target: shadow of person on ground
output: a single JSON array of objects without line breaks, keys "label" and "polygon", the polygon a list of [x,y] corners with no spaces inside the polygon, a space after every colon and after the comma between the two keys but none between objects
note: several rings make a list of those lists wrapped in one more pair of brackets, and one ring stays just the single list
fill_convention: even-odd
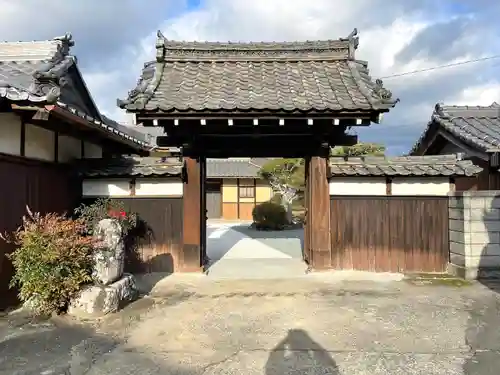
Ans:
[{"label": "shadow of person on ground", "polygon": [[265,375],[272,375],[303,374],[321,374],[340,375],[339,369],[336,363],[329,353],[311,338],[307,332],[301,329],[290,329],[286,337],[271,351],[265,367]]},{"label": "shadow of person on ground", "polygon": [[[500,242],[498,225],[500,225],[500,210],[496,204],[483,210],[482,219],[488,235],[488,242],[483,246],[478,264],[477,278],[479,283],[486,287],[482,293],[477,293],[470,309],[465,336],[466,343],[470,346],[473,355],[463,364],[464,375],[496,375],[500,373],[500,266],[495,263],[495,255],[500,255]],[[500,203],[500,193],[492,200]],[[475,245],[470,245],[472,252]],[[471,237],[475,235],[471,232]]]}]

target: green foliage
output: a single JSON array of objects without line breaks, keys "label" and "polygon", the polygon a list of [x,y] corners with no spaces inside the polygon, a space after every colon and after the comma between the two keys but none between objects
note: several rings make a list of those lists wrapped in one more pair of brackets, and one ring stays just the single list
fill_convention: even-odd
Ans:
[{"label": "green foliage", "polygon": [[285,185],[299,190],[303,189],[305,182],[305,163],[304,159],[296,158],[279,158],[270,160],[265,164],[264,164],[259,172],[260,177],[269,181],[273,178],[275,178],[277,183],[281,185]]},{"label": "green foliage", "polygon": [[100,198],[90,205],[81,205],[75,209],[75,213],[83,222],[86,225],[87,233],[92,234],[95,227],[102,219],[109,218],[116,219],[122,227],[124,237],[132,229],[136,227],[139,219],[135,213],[128,212],[124,207],[123,202],[114,200],[107,198]]},{"label": "green foliage", "polygon": [[361,156],[365,155],[378,156],[385,156],[386,146],[374,143],[357,143],[356,145],[350,146],[336,146],[331,149],[331,156]]},{"label": "green foliage", "polygon": [[76,298],[83,285],[92,281],[93,250],[94,240],[85,233],[85,224],[80,220],[73,220],[65,216],[52,213],[47,214],[33,213],[27,208],[28,213],[23,218],[22,225],[14,232],[0,237],[6,241],[18,246],[16,250],[8,256],[12,261],[15,271],[10,287],[19,287],[19,298],[24,302],[29,301],[36,314],[43,315],[64,311],[71,299]]},{"label": "green foliage", "polygon": [[280,204],[272,201],[268,201],[257,205],[252,212],[253,220],[255,224],[256,229],[261,230],[283,230],[287,222],[286,211],[284,207]]}]

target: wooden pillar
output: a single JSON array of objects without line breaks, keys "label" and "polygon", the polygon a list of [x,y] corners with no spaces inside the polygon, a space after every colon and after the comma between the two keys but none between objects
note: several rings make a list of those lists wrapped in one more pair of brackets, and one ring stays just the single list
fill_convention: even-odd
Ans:
[{"label": "wooden pillar", "polygon": [[183,249],[180,261],[180,272],[202,272],[201,263],[202,237],[203,230],[201,226],[202,220],[202,188],[201,179],[203,170],[199,160],[189,157],[184,157],[184,168],[183,211]]},{"label": "wooden pillar", "polygon": [[328,158],[321,156],[314,156],[306,160],[307,164],[307,201],[308,205],[307,212],[307,235],[309,242],[309,265],[314,270],[325,270],[331,268],[331,238],[330,215],[330,202],[328,176]]},{"label": "wooden pillar", "polygon": [[309,213],[310,205],[310,191],[309,172],[310,158],[305,158],[305,183],[304,200],[305,214],[304,221],[305,219],[304,226],[303,257],[305,262],[311,267],[310,244],[310,237],[309,233],[310,233]]}]

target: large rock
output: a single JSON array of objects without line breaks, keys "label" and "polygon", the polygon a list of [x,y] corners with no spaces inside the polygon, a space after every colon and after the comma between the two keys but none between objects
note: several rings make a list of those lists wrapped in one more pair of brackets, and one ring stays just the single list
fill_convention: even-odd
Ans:
[{"label": "large rock", "polygon": [[117,311],[123,305],[136,299],[138,295],[138,291],[134,276],[129,274],[124,274],[121,279],[109,285],[90,285],[83,290],[78,298],[71,303],[67,312],[74,315],[103,315]]},{"label": "large rock", "polygon": [[125,251],[122,233],[122,228],[117,220],[109,219],[102,219],[95,228],[94,234],[98,242],[98,247],[93,258],[95,263],[93,272],[96,282],[100,283],[104,285],[108,285],[119,279],[123,274],[125,259]]}]

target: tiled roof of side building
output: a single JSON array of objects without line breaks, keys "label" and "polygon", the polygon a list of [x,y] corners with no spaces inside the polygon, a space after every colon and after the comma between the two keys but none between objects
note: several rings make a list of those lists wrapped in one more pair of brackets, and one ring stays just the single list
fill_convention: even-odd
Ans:
[{"label": "tiled roof of side building", "polygon": [[75,165],[80,175],[87,177],[101,177],[150,176],[181,176],[182,173],[183,163],[180,158],[170,157],[161,158],[157,157],[145,157],[123,156],[118,158],[96,159],[87,159],[75,161]]},{"label": "tiled roof of side building", "polygon": [[482,168],[475,165],[470,160],[462,160],[460,156],[456,155],[438,155],[434,156],[416,156],[394,157],[352,157],[348,158],[336,157],[330,157],[330,170],[331,176],[419,176],[474,176],[481,172]]},{"label": "tiled roof of side building", "polygon": [[146,63],[136,88],[131,91],[127,99],[118,101],[118,106],[132,111],[199,112],[222,111],[280,111],[321,112],[363,110],[385,112],[397,103],[390,91],[384,88],[380,80],[373,81],[369,74],[366,62],[355,59],[354,55],[358,45],[357,30],[347,37],[336,40],[294,42],[225,43],[211,42],[179,42],[168,40],[158,31],[156,61]]},{"label": "tiled roof of side building", "polygon": [[230,158],[226,159],[207,159],[207,178],[258,178],[260,167],[264,164],[267,159],[262,158],[258,159],[246,158]]},{"label": "tiled roof of side building", "polygon": [[[75,161],[75,165],[80,174],[87,177],[110,177],[133,176],[179,176],[182,172],[182,156],[176,157],[135,157],[123,156],[118,158],[102,159],[87,159],[79,161]],[[231,158],[227,159],[207,159],[207,178],[259,178],[258,174],[260,167],[269,159],[261,158],[255,159],[247,158]]]},{"label": "tiled roof of side building", "polygon": [[139,147],[147,148],[151,146],[143,135],[135,132],[126,127],[120,126],[115,122],[102,116],[94,103],[77,66],[77,58],[69,53],[74,42],[70,33],[64,36],[55,38],[53,40],[22,42],[0,42],[0,97],[15,102],[29,102],[39,105],[51,105],[60,113],[79,117],[87,122],[89,126],[96,127],[101,130]]},{"label": "tiled roof of side building", "polygon": [[483,152],[496,151],[500,151],[500,104],[494,103],[489,106],[456,106],[437,104],[426,129],[421,136],[410,152],[413,153],[417,152],[421,145],[429,139],[435,131],[439,128],[476,150]]}]

